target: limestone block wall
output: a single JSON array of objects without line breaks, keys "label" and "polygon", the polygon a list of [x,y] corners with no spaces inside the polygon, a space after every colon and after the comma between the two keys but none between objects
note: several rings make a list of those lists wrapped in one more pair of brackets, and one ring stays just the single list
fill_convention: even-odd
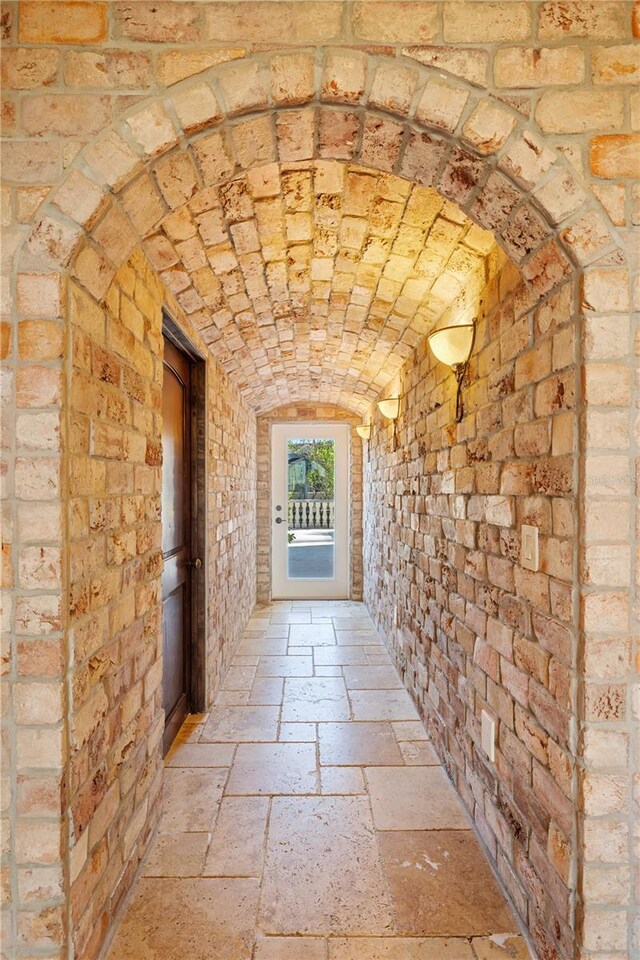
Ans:
[{"label": "limestone block wall", "polygon": [[[578,416],[580,389],[577,364],[576,286],[569,281],[543,303],[533,307],[516,271],[509,262],[491,276],[479,307],[477,335],[464,396],[466,414],[459,426],[453,421],[455,382],[450,369],[435,362],[424,343],[402,369],[398,384],[401,400],[397,451],[391,449],[389,422],[375,416],[365,477],[365,599],[389,644],[405,682],[426,721],[438,751],[475,822],[477,830],[542,958],[573,957],[578,847],[576,736],[579,607],[575,587],[578,565]],[[537,525],[540,532],[540,570],[534,573],[520,566],[522,523]],[[490,763],[480,745],[481,709],[495,718],[497,729],[496,763]]]},{"label": "limestone block wall", "polygon": [[[101,300],[113,274],[168,206],[183,202],[170,171],[195,168],[205,187],[272,160],[294,165],[320,159],[347,160],[433,186],[506,242],[536,291],[544,295],[566,275],[576,278],[581,317],[579,431],[579,655],[576,708],[580,864],[577,883],[576,949],[582,960],[635,960],[640,948],[637,828],[638,808],[638,427],[638,266],[640,97],[637,90],[640,7],[629,0],[482,0],[478,2],[295,2],[272,3],[199,0],[71,3],[26,0],[1,3],[3,138],[0,219],[3,229],[0,346],[2,403],[2,565],[3,858],[3,948],[55,957],[65,936],[60,885],[68,858],[59,823],[62,766],[66,762],[65,663],[66,473],[61,468],[68,430],[61,400],[68,388],[67,279],[72,272]],[[76,260],[73,254],[84,236],[92,235]]]},{"label": "limestone block wall", "polygon": [[[283,406],[258,417],[257,425],[257,600],[263,604],[271,599],[272,572],[272,554],[271,533],[273,526],[271,503],[271,425],[278,422],[337,422],[348,423],[353,427],[362,422],[361,417],[351,412],[329,404],[312,404],[308,403]],[[352,431],[350,458],[350,523],[349,538],[350,560],[350,598],[361,601],[363,594],[363,503],[362,470],[363,456],[361,439]]]}]

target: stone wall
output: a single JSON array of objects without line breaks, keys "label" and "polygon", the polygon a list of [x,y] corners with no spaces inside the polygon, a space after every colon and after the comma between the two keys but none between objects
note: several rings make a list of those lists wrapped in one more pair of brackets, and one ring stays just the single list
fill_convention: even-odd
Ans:
[{"label": "stone wall", "polygon": [[[167,295],[141,251],[118,270],[102,306],[75,282],[69,288],[72,366],[69,411],[69,578],[70,610],[69,715],[70,753],[68,783],[70,866],[70,928],[78,957],[95,957],[123,895],[127,892],[158,817],[162,778],[162,712],[161,541],[162,308]],[[254,605],[255,533],[255,417],[244,408],[236,390],[210,357],[207,362],[207,566],[206,703],[212,702],[228,659]],[[175,303],[169,303],[170,312],[196,346],[208,354]]]},{"label": "stone wall", "polygon": [[[271,499],[271,425],[278,422],[337,422],[348,423],[353,427],[362,422],[361,417],[341,408],[325,404],[290,404],[258,417],[257,426],[257,460],[258,490],[257,513],[258,534],[257,547],[257,598],[262,604],[271,600],[272,570],[272,551],[271,536],[272,526]],[[353,430],[350,451],[350,523],[349,540],[350,562],[350,597],[354,600],[361,600],[363,591],[362,540],[363,510],[362,465],[362,442]]]},{"label": "stone wall", "polygon": [[[627,0],[508,2],[284,3],[242,2],[36,2],[1,3],[3,158],[0,216],[3,228],[0,348],[2,360],[3,604],[2,670],[3,751],[3,857],[3,943],[12,943],[18,924],[21,949],[55,957],[63,925],[59,880],[67,854],[60,841],[59,802],[66,728],[63,701],[66,658],[62,572],[66,567],[61,454],[68,432],[60,401],[67,388],[66,285],[70,272],[85,278],[99,297],[166,201],[152,182],[157,173],[171,203],[179,203],[161,171],[187,164],[219,183],[233,169],[251,169],[268,157],[295,164],[302,158],[344,160],[405,174],[435,187],[511,245],[510,255],[524,264],[534,288],[544,296],[565,270],[578,279],[583,334],[579,430],[580,552],[577,582],[582,630],[575,718],[578,755],[580,861],[576,940],[584,957],[627,960],[640,950],[637,830],[638,800],[638,647],[637,380],[638,264],[640,99],[637,91],[640,6]],[[145,189],[151,211],[140,209]]]},{"label": "stone wall", "polygon": [[[543,959],[573,957],[577,855],[576,679],[578,662],[577,549],[577,417],[576,290],[570,282],[544,303],[533,307],[515,269],[508,263],[491,276],[480,305],[477,335],[464,393],[465,417],[458,426],[453,420],[455,384],[450,368],[436,363],[424,343],[401,371],[397,451],[391,449],[388,422],[376,415],[365,474],[365,599],[426,722],[439,754],[471,814],[481,839]],[[532,573],[520,565],[522,523],[534,524],[540,530],[540,570]],[[490,763],[480,745],[481,709],[496,719],[496,763]]]}]

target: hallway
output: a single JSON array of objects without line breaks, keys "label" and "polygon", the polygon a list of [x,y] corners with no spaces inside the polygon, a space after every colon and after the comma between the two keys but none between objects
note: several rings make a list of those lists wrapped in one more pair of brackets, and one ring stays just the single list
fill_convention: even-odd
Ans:
[{"label": "hallway", "polygon": [[210,715],[189,717],[167,758],[163,818],[108,955],[109,960],[450,960],[528,960],[530,955],[475,837],[465,811],[448,780],[363,604],[347,602],[279,602],[257,609],[242,638]]}]

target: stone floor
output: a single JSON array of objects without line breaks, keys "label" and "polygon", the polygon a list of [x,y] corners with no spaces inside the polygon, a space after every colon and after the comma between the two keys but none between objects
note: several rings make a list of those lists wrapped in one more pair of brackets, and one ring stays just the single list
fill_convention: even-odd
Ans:
[{"label": "stone floor", "polygon": [[108,960],[505,960],[529,960],[528,950],[471,829],[468,818],[437,759],[415,710],[363,606],[348,602],[278,603],[259,610],[250,622],[210,715],[189,717],[167,759],[164,812],[160,827],[108,954]]}]

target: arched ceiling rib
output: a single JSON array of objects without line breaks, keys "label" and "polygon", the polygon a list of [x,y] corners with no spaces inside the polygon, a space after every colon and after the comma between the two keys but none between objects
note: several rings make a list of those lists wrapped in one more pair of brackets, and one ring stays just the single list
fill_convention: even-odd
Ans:
[{"label": "arched ceiling rib", "polygon": [[361,412],[380,394],[424,336],[455,302],[471,313],[487,279],[487,260],[496,248],[493,235],[477,226],[456,206],[434,190],[388,174],[336,161],[312,161],[288,166],[273,164],[251,170],[221,187],[206,187],[163,219],[159,228],[143,243],[148,257],[223,367],[236,382],[248,403],[260,411],[298,400],[332,402]]}]

